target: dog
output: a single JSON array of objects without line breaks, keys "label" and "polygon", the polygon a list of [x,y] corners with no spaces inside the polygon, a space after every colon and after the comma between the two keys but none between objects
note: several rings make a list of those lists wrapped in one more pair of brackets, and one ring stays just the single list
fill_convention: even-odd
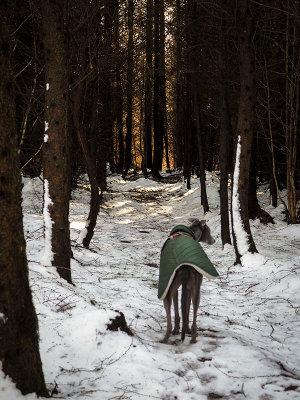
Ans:
[{"label": "dog", "polygon": [[[164,294],[158,297],[163,298],[167,319],[167,331],[160,343],[167,343],[171,334],[178,334],[180,327],[180,321],[178,305],[178,290],[181,285],[182,287],[181,307],[182,321],[181,341],[184,341],[186,333],[191,333],[192,337],[190,343],[196,343],[197,331],[196,319],[200,301],[200,288],[202,283],[203,275],[212,278],[219,275],[200,246],[195,246],[196,251],[201,251],[200,255],[205,261],[210,263],[208,272],[202,269],[198,262],[195,266],[188,257],[183,263],[179,260],[180,264],[176,269],[175,276],[170,279],[171,284],[164,292]],[[190,246],[194,246],[190,240],[206,243],[212,245],[215,241],[211,234],[210,229],[207,225],[205,220],[189,219],[192,225],[187,227],[181,225],[174,228],[164,245],[162,252],[170,240],[178,240],[177,238],[182,236],[181,243],[183,243],[183,239]],[[189,313],[191,300],[193,304],[193,322],[190,330],[189,328]],[[175,318],[175,327],[172,332],[171,310],[172,300],[174,304]],[[164,261],[161,255],[161,268],[163,268]],[[174,230],[180,233],[171,234]],[[175,251],[180,253],[180,248]],[[178,247],[175,243],[173,247]],[[162,272],[160,270],[160,280]],[[187,234],[189,233],[193,234],[193,236]],[[187,261],[187,265],[183,264]]]}]

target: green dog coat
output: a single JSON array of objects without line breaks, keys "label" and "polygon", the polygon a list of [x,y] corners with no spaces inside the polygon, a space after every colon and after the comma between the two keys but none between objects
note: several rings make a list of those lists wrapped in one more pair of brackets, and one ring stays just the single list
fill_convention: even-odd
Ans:
[{"label": "green dog coat", "polygon": [[201,274],[208,278],[215,278],[219,276],[217,271],[211,262],[201,246],[195,239],[193,231],[185,225],[177,225],[171,232],[169,237],[163,246],[160,258],[159,280],[158,289],[158,298],[163,300],[166,296],[170,286],[175,276],[177,269],[184,265],[192,266]]}]

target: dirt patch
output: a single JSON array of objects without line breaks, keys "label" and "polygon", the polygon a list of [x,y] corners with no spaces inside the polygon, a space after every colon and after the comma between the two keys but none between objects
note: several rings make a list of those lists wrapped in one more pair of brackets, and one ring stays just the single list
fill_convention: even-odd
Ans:
[{"label": "dirt patch", "polygon": [[133,334],[129,327],[128,326],[125,317],[123,313],[117,310],[115,310],[119,315],[112,319],[110,319],[111,324],[107,324],[107,330],[113,331],[117,331],[120,330],[126,333],[130,336],[133,336]]}]

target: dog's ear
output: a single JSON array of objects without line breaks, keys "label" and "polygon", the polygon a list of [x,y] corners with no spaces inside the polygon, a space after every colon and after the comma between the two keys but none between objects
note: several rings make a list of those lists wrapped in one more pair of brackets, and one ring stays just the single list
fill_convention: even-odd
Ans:
[{"label": "dog's ear", "polygon": [[201,229],[203,230],[206,226],[206,220],[201,220],[200,223]]},{"label": "dog's ear", "polygon": [[194,218],[190,218],[187,220],[193,224],[191,225],[195,225],[200,224],[200,221],[198,219]]}]

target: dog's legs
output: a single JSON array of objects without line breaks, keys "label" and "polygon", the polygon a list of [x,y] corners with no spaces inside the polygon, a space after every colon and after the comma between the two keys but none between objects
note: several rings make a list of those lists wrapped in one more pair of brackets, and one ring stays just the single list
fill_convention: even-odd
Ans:
[{"label": "dog's legs", "polygon": [[187,333],[190,334],[191,332],[189,318],[191,302],[191,292],[189,289],[187,292],[187,323],[188,321],[187,329]]},{"label": "dog's legs", "polygon": [[176,291],[173,298],[174,305],[175,321],[175,327],[173,331],[172,332],[173,335],[175,335],[179,334],[180,326],[180,319],[178,305],[178,291]]},{"label": "dog's legs", "polygon": [[[171,311],[171,307],[173,299],[174,297],[175,319],[175,332],[177,328],[177,319],[179,324],[178,300],[178,289],[181,284],[182,280],[182,272],[178,271],[175,276],[167,294],[166,298],[164,300],[164,307],[166,311],[167,317],[167,330],[165,336],[161,341],[161,343],[167,343],[172,331]],[[176,310],[176,305],[177,307],[177,311]],[[176,313],[177,313],[177,317],[176,318]]]},{"label": "dog's legs", "polygon": [[192,339],[191,339],[190,343],[196,343],[197,331],[197,323],[196,325],[197,314],[200,302],[200,288],[202,281],[202,275],[201,275],[197,273],[194,274],[195,284],[192,290],[193,313],[193,322],[191,331],[192,335]]},{"label": "dog's legs", "polygon": [[171,309],[172,299],[170,295],[170,293],[169,292],[167,296],[164,300],[164,307],[166,312],[167,318],[167,329],[166,333],[164,337],[160,342],[163,343],[167,343],[169,338],[171,334],[172,328],[171,313]]},{"label": "dog's legs", "polygon": [[200,299],[200,293],[198,292],[199,293],[194,293],[192,297],[193,305],[193,321],[191,329],[192,337],[190,343],[196,343],[197,329],[196,321],[198,308],[199,307]]}]

